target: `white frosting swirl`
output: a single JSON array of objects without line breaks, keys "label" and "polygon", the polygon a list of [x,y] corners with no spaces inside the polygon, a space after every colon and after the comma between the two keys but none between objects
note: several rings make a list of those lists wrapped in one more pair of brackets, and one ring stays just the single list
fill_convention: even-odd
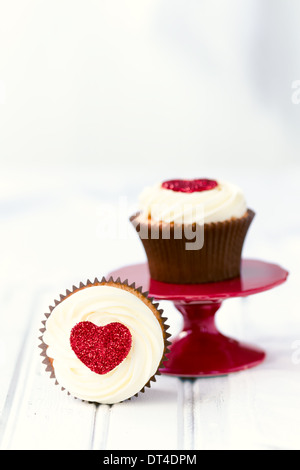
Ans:
[{"label": "white frosting swirl", "polygon": [[139,198],[139,207],[142,217],[150,218],[158,222],[162,221],[168,223],[173,222],[182,224],[222,222],[229,219],[242,217],[246,213],[247,209],[246,201],[242,191],[238,186],[225,181],[217,181],[218,185],[213,189],[197,192],[187,193],[163,188],[160,182],[152,187],[148,187],[144,189]]},{"label": "white frosting swirl", "polygon": [[[74,396],[85,400],[109,404],[120,402],[138,393],[155,373],[163,356],[164,348],[163,333],[159,322],[151,309],[136,295],[126,290],[113,286],[102,285],[88,287],[80,290],[68,297],[54,308],[46,323],[46,330],[43,336],[44,342],[48,345],[47,354],[52,359],[57,381]],[[75,324],[82,321],[90,321],[100,327],[113,322],[119,322],[125,325],[130,330],[132,337],[132,345],[129,354],[116,368],[104,375],[100,375],[92,371],[80,361],[70,346],[70,333]]]}]

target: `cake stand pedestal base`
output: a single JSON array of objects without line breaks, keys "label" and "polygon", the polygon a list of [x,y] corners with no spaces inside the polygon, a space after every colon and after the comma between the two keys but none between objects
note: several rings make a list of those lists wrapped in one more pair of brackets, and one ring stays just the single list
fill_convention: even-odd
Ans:
[{"label": "cake stand pedestal base", "polygon": [[164,368],[160,371],[164,374],[186,377],[199,377],[224,375],[258,365],[265,359],[265,352],[255,347],[239,342],[220,333],[217,328],[215,322],[215,315],[222,303],[216,302],[187,303],[183,302],[179,303],[174,302],[175,307],[180,311],[183,316],[183,328],[180,334],[173,341],[170,347],[170,352]]},{"label": "cake stand pedestal base", "polygon": [[183,316],[183,328],[179,335],[172,341],[167,359],[161,372],[164,374],[183,377],[203,377],[223,375],[242,370],[258,365],[265,359],[265,352],[256,347],[246,344],[225,336],[218,331],[215,322],[215,315],[225,299],[248,296],[269,290],[285,282],[289,273],[278,265],[258,260],[243,259],[241,263],[241,272],[240,277],[220,282],[197,284],[174,284],[162,282],[151,279],[147,263],[126,266],[110,273],[110,276],[142,287],[144,291],[148,291],[150,296],[157,300],[166,300],[171,301]]}]

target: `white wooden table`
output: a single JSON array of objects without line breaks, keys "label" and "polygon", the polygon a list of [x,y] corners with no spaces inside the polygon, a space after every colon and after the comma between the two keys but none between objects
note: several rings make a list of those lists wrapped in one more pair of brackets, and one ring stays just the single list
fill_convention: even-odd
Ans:
[{"label": "white wooden table", "polygon": [[[122,404],[97,406],[71,398],[49,379],[41,362],[38,337],[44,313],[61,292],[82,280],[104,275],[117,267],[145,260],[143,250],[134,234],[108,238],[103,231],[103,215],[106,209],[118,206],[116,192],[133,198],[144,182],[140,179],[133,190],[132,181],[127,184],[100,171],[78,170],[71,172],[42,172],[7,170],[1,174],[3,184],[0,194],[0,235],[1,239],[0,306],[1,315],[0,344],[0,449],[77,449],[134,450],[142,449],[171,450],[234,449],[300,449],[300,324],[299,299],[300,277],[299,260],[300,254],[299,195],[298,184],[300,173],[293,170],[260,176],[265,185],[260,190],[259,177],[250,199],[257,212],[245,249],[247,257],[261,258],[280,264],[291,272],[287,283],[273,290],[244,299],[232,299],[225,301],[217,317],[219,329],[226,334],[262,347],[268,353],[265,362],[256,368],[222,377],[191,380],[162,376],[146,392]],[[180,330],[181,317],[170,302],[161,302],[174,335]],[[248,192],[253,185],[250,174],[246,177],[241,171],[241,183]],[[289,189],[284,195],[278,184],[284,180]]]}]

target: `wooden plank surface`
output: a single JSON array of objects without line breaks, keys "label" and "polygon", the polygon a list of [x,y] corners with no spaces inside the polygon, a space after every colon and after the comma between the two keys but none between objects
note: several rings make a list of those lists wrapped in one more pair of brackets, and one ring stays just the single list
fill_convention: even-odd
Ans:
[{"label": "wooden plank surface", "polygon": [[[290,221],[290,230],[280,232],[280,223],[273,238],[267,230],[257,242],[249,241],[249,253],[282,264],[292,272],[287,283],[277,289],[245,299],[232,299],[224,302],[217,316],[218,326],[224,334],[255,344],[267,350],[266,362],[255,368],[223,377],[188,380],[161,375],[145,393],[126,402],[111,406],[90,404],[71,398],[50,380],[45,372],[39,355],[38,342],[40,324],[44,313],[57,295],[77,282],[101,275],[130,261],[139,263],[143,255],[134,238],[119,240],[102,240],[98,230],[99,221],[95,215],[99,209],[100,201],[86,192],[73,192],[71,197],[46,197],[41,206],[37,202],[42,190],[38,187],[35,194],[35,206],[28,208],[24,204],[13,217],[3,214],[0,218],[2,245],[8,248],[3,254],[1,278],[0,303],[2,327],[0,333],[0,449],[86,449],[90,450],[151,449],[163,450],[240,449],[299,449],[300,397],[300,338],[298,293],[300,282],[298,262],[300,255],[299,226]],[[163,302],[163,307],[171,325],[172,335],[179,331],[182,319],[171,303]],[[16,234],[22,233],[22,243]],[[87,231],[89,243],[85,243]]]}]

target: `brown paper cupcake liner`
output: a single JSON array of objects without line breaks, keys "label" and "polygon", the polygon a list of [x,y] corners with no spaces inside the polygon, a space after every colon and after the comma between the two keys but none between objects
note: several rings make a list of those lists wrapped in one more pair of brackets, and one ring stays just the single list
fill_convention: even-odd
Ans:
[{"label": "brown paper cupcake liner", "polygon": [[[50,378],[55,380],[54,384],[60,386],[60,385],[55,376],[55,370],[52,364],[53,360],[47,356],[47,351],[48,345],[43,340],[43,336],[46,329],[46,323],[54,308],[62,302],[68,297],[81,290],[93,286],[106,285],[115,286],[131,292],[139,297],[150,308],[160,324],[162,330],[164,341],[164,351],[156,372],[152,375],[146,384],[136,394],[132,395],[136,397],[141,393],[145,392],[146,388],[150,388],[152,382],[156,382],[156,376],[162,375],[160,371],[164,366],[164,362],[166,362],[169,351],[169,347],[171,343],[168,338],[172,335],[166,331],[170,328],[167,322],[167,318],[163,316],[163,310],[158,308],[160,303],[155,303],[154,298],[150,297],[148,292],[143,292],[143,287],[136,287],[136,283],[129,284],[127,279],[123,281],[118,277],[115,281],[112,276],[108,280],[104,277],[99,281],[97,277],[93,282],[88,279],[85,285],[82,281],[77,288],[74,284],[71,290],[66,289],[66,294],[60,294],[59,300],[54,300],[54,305],[49,307],[49,312],[44,314],[45,319],[42,322],[43,327],[39,331],[43,334],[39,337],[40,343],[38,347],[41,349],[40,355],[43,359],[42,362],[45,366],[45,371],[50,374]],[[65,391],[69,395],[84,402],[95,403],[95,402],[79,398],[73,395],[61,385],[61,391]],[[133,397],[130,397],[124,401],[130,400]]]},{"label": "brown paper cupcake liner", "polygon": [[[215,282],[238,277],[240,272],[242,249],[247,232],[255,214],[252,210],[248,209],[246,215],[240,218],[235,218],[222,222],[204,224],[204,243],[202,248],[194,250],[186,250],[186,244],[192,241],[185,236],[184,225],[180,226],[182,234],[181,238],[175,238],[179,228],[174,223],[168,224],[170,229],[170,238],[164,238],[166,223],[162,222],[152,222],[150,218],[145,222],[139,218],[139,213],[132,216],[130,220],[139,235],[147,256],[151,278],[158,281],[169,283],[187,284],[211,282]],[[152,224],[156,224],[158,236],[151,239]],[[188,226],[195,231],[196,223]]]}]

